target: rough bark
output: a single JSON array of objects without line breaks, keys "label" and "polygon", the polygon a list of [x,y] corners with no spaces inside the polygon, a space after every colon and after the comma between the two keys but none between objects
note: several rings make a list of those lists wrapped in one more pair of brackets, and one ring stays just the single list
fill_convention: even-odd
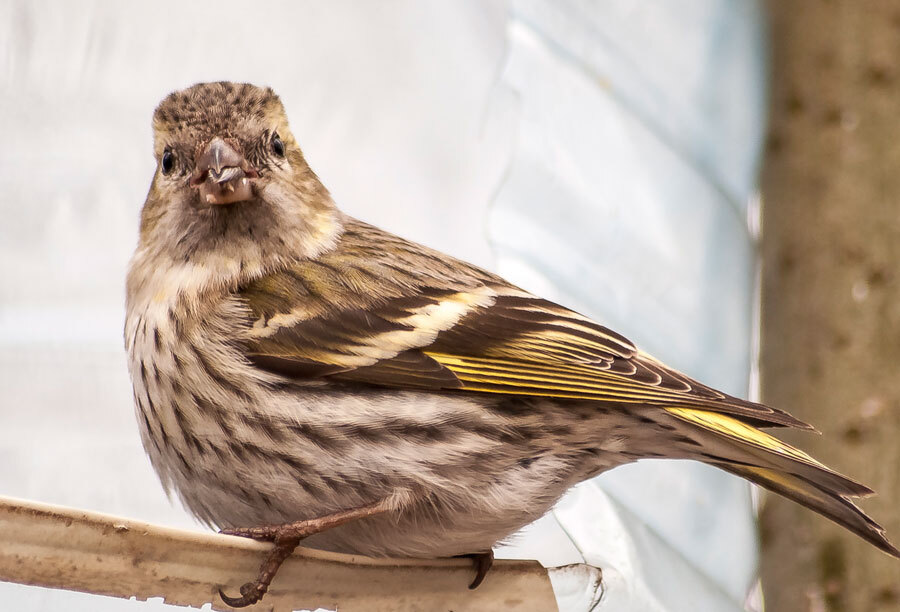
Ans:
[{"label": "rough bark", "polygon": [[[885,527],[895,544],[900,540],[900,1],[808,0],[793,2],[769,0],[772,55],[771,120],[763,178],[762,391],[765,402],[784,408],[822,430],[822,437],[801,434],[788,436],[823,461],[874,488],[879,495],[860,504]],[[900,562],[883,554],[852,535],[788,501],[769,496],[762,511],[762,572],[767,611],[875,612],[900,609]]]}]

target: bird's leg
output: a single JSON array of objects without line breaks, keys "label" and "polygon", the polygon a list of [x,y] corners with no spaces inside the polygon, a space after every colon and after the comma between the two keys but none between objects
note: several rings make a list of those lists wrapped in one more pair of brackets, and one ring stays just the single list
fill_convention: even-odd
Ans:
[{"label": "bird's leg", "polygon": [[266,593],[273,578],[284,561],[291,555],[302,539],[314,534],[349,522],[385,512],[392,507],[389,500],[383,500],[373,504],[313,519],[284,524],[245,528],[232,528],[220,530],[222,534],[246,537],[258,540],[274,542],[274,546],[261,566],[255,581],[246,583],[240,588],[241,597],[229,597],[219,590],[220,597],[228,605],[234,608],[244,607],[258,602]]},{"label": "bird's leg", "polygon": [[485,552],[460,555],[458,556],[472,559],[476,575],[474,579],[468,587],[470,589],[476,589],[483,581],[493,564],[494,556],[492,549]]}]

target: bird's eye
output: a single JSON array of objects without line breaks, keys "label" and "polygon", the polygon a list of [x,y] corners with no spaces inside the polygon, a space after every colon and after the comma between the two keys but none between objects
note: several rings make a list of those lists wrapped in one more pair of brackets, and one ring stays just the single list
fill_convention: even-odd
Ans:
[{"label": "bird's eye", "polygon": [[277,156],[281,157],[285,157],[285,147],[283,142],[276,132],[273,136],[271,143],[272,149]]},{"label": "bird's eye", "polygon": [[163,174],[169,174],[174,167],[175,157],[171,150],[166,150],[164,151],[161,162],[161,168]]}]

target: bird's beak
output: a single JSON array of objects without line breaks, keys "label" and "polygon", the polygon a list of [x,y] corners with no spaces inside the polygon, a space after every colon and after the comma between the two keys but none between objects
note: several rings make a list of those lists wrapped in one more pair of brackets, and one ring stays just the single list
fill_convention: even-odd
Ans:
[{"label": "bird's beak", "polygon": [[215,137],[199,150],[195,158],[195,168],[191,178],[191,186],[198,189],[201,201],[207,204],[219,205],[250,200],[253,196],[251,181],[258,177],[258,173],[238,151],[236,147],[219,137]]}]

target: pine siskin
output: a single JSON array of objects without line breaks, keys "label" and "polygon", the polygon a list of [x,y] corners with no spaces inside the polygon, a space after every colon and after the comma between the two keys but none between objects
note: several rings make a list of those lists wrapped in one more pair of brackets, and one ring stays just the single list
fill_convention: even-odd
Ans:
[{"label": "pine siskin", "polygon": [[779,410],[725,395],[663,365],[620,335],[568,309],[532,295],[483,270],[341,214],[305,160],[290,131],[282,104],[272,90],[224,82],[198,85],[166,97],[154,113],[156,172],[142,212],[139,243],[128,273],[125,338],[143,444],[167,491],[173,488],[198,519],[232,533],[276,542],[256,581],[243,585],[241,598],[221,597],[236,608],[260,600],[279,566],[302,538],[316,548],[375,556],[442,557],[468,554],[476,559],[476,587],[490,566],[492,545],[542,515],[574,484],[617,466],[648,457],[699,460],[744,477],[819,512],[892,555],[900,556],[881,529],[848,499],[872,492],[757,428],[809,426]]}]

